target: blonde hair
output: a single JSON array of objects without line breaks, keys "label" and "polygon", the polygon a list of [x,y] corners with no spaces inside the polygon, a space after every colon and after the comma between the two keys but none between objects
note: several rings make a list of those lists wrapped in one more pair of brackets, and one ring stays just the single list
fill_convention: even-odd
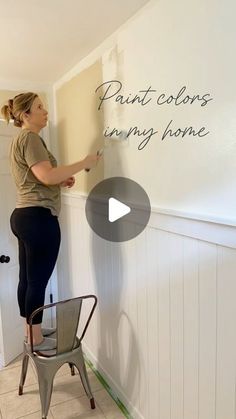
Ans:
[{"label": "blonde hair", "polygon": [[8,99],[8,104],[3,106],[1,109],[1,113],[4,118],[7,122],[9,124],[10,119],[14,119],[14,125],[17,127],[21,127],[23,123],[22,114],[25,113],[30,113],[30,110],[33,103],[35,99],[38,95],[34,93],[30,92],[26,93],[24,93],[17,95],[12,99]]}]

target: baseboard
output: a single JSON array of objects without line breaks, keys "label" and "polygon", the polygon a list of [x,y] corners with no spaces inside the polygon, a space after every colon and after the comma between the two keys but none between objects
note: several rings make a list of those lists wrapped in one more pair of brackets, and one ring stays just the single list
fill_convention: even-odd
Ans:
[{"label": "baseboard", "polygon": [[110,395],[122,412],[127,419],[145,419],[140,413],[135,406],[133,406],[130,402],[126,397],[126,396],[115,382],[108,372],[101,366],[99,362],[84,342],[83,345],[83,349],[86,361],[88,365],[93,371],[101,383]]}]

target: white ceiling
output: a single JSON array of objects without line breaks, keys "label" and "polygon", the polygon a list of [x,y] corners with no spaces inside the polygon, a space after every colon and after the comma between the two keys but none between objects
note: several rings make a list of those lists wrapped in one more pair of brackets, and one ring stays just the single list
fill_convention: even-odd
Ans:
[{"label": "white ceiling", "polygon": [[0,0],[0,79],[19,81],[42,82],[53,82],[57,80],[87,55],[105,39],[114,32],[139,9],[146,4],[149,0],[6,0]]}]

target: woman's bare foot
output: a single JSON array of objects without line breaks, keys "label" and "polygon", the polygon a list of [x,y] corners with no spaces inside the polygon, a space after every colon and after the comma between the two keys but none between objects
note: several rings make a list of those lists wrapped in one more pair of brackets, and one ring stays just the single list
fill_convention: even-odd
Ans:
[{"label": "woman's bare foot", "polygon": [[[44,338],[43,337],[41,328],[41,324],[34,324],[36,325],[32,325],[33,343],[35,345],[39,345],[43,342]],[[30,343],[30,329],[28,324],[27,326],[27,333],[28,343]]]}]

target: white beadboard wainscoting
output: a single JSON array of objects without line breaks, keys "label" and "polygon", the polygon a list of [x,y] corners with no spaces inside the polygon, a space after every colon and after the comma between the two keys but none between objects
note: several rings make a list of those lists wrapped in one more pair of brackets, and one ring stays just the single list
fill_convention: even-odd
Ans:
[{"label": "white beadboard wainscoting", "polygon": [[191,219],[186,216],[179,216],[163,211],[153,211],[147,228],[135,239],[122,243],[114,243],[103,240],[90,229],[85,216],[85,197],[75,193],[63,194],[61,218],[62,242],[58,263],[59,297],[64,298],[93,293],[98,296],[98,306],[89,328],[84,345],[86,354],[107,381],[134,418],[157,419],[235,419],[236,333],[236,227],[214,221]]}]

